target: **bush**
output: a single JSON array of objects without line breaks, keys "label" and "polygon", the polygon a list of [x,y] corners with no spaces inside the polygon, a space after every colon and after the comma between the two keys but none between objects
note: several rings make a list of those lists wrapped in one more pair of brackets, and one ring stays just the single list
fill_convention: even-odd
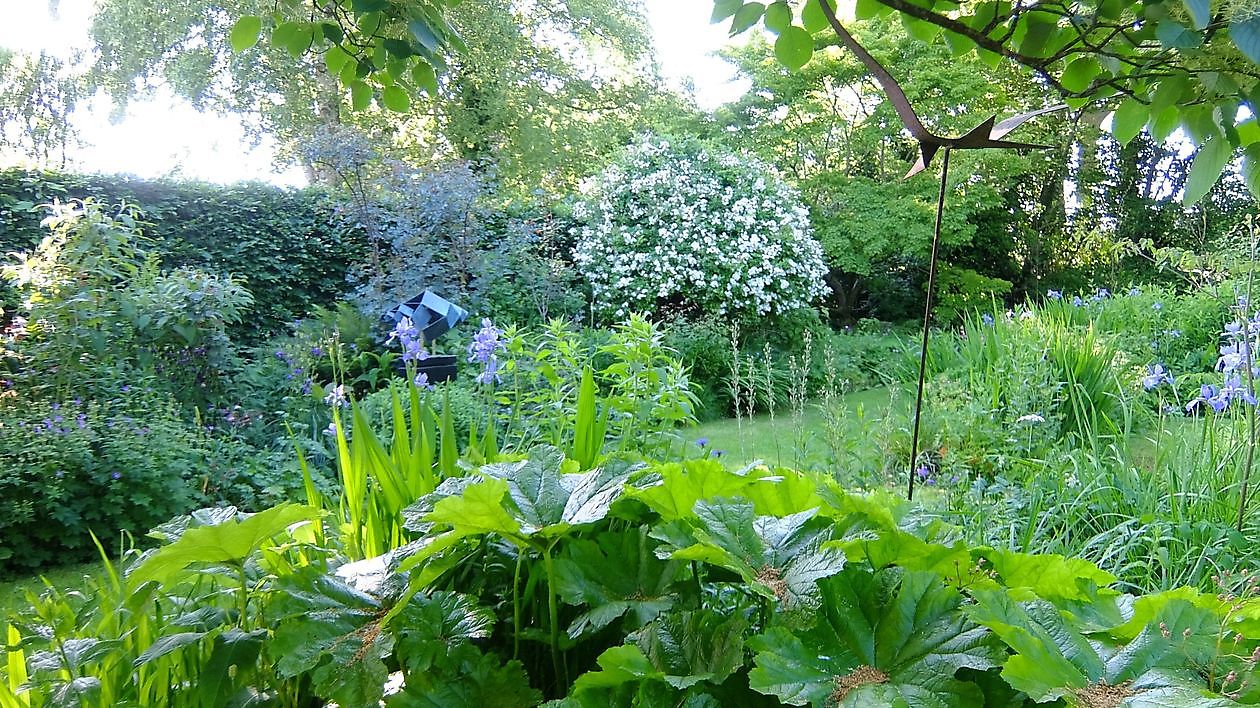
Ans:
[{"label": "bush", "polygon": [[692,140],[671,141],[648,138],[629,148],[618,160],[586,184],[573,212],[580,224],[574,260],[591,287],[595,312],[606,318],[622,318],[635,311],[692,316],[708,315],[758,321],[806,308],[826,292],[821,248],[811,235],[808,216],[797,192],[776,176],[770,167],[754,158],[725,153]]},{"label": "bush", "polygon": [[[122,176],[83,175],[11,169],[0,171],[0,253],[29,250],[43,238],[41,204],[90,197],[107,204],[124,202],[137,206],[143,214],[142,231],[166,268],[193,266],[212,273],[234,273],[249,290],[265,294],[247,308],[243,320],[229,329],[232,337],[254,341],[308,311],[315,304],[330,303],[346,290],[346,274],[351,264],[365,255],[363,236],[337,215],[335,204],[319,190],[289,190],[261,184],[214,185],[194,182],[141,180]],[[15,301],[11,293],[0,298],[7,311]]]},{"label": "bush", "polygon": [[26,401],[0,409],[0,573],[92,558],[96,554],[88,532],[94,533],[108,549],[113,547],[121,530],[138,535],[173,515],[192,508],[205,458],[200,436],[180,419],[174,400],[139,382],[121,385],[109,400],[56,402]]}]

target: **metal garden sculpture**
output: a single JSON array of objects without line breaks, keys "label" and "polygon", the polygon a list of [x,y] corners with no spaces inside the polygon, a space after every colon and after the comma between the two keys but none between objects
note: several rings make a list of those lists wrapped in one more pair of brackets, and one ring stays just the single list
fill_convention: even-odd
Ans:
[{"label": "metal garden sculpture", "polygon": [[926,169],[937,153],[943,151],[940,183],[929,263],[921,340],[921,348],[912,434],[907,493],[908,499],[913,497],[919,453],[919,442],[931,318],[950,157],[952,150],[971,149],[1046,149],[1051,146],[1008,141],[1003,138],[1029,119],[1042,114],[1064,109],[1064,104],[1018,114],[997,123],[994,115],[972,130],[958,137],[944,137],[933,134],[925,127],[897,81],[840,23],[831,4],[826,0],[807,0],[817,3],[842,44],[860,60],[877,80],[907,130],[919,143],[919,158],[906,175],[910,177]]}]

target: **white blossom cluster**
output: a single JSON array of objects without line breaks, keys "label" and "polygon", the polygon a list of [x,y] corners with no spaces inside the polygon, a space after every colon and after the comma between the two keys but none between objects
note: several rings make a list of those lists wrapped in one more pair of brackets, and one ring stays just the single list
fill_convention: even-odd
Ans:
[{"label": "white blossom cluster", "polygon": [[601,315],[621,318],[634,311],[653,312],[659,303],[669,303],[711,314],[741,317],[776,315],[806,307],[827,292],[822,248],[812,236],[808,215],[797,191],[779,179],[769,166],[749,156],[718,153],[693,142],[672,145],[663,139],[647,138],[632,146],[620,160],[583,184],[574,214],[579,223],[575,261],[591,285],[596,310]]}]

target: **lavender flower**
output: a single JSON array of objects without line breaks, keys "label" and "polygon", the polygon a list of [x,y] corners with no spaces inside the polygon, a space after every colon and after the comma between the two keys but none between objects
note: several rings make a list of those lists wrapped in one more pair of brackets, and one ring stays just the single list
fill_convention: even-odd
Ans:
[{"label": "lavender flower", "polygon": [[387,343],[397,340],[403,349],[403,362],[422,361],[428,359],[430,355],[425,348],[422,334],[409,317],[404,317],[399,320],[387,339]]},{"label": "lavender flower", "polygon": [[329,407],[345,407],[348,403],[348,399],[345,392],[343,384],[339,384],[330,390],[329,393],[325,396],[324,401]]},{"label": "lavender flower", "polygon": [[481,329],[474,335],[473,342],[469,345],[467,361],[471,363],[480,363],[483,368],[482,372],[476,377],[476,381],[483,384],[501,381],[498,372],[500,366],[497,356],[498,352],[507,349],[505,344],[500,338],[504,332],[494,326],[490,318],[483,318]]},{"label": "lavender flower", "polygon": [[1084,303],[1080,296],[1075,296],[1072,301],[1072,305],[1076,307],[1081,307]]},{"label": "lavender flower", "polygon": [[1058,290],[1049,290],[1046,294],[1046,298],[1053,300],[1062,300],[1063,296],[1062,292]]},{"label": "lavender flower", "polygon": [[701,437],[695,440],[695,446],[702,448],[706,447],[709,443],[709,439],[706,437]]},{"label": "lavender flower", "polygon": [[994,323],[994,319],[991,314],[983,313],[981,316],[982,323],[987,326],[992,326]]},{"label": "lavender flower", "polygon": [[1156,363],[1147,367],[1148,369],[1147,375],[1142,378],[1144,388],[1148,391],[1153,390],[1163,384],[1173,385],[1174,381],[1171,375],[1162,364]]},{"label": "lavender flower", "polygon": [[1135,286],[1131,287],[1127,294],[1131,297],[1141,296],[1141,289]]},{"label": "lavender flower", "polygon": [[1216,366],[1216,370],[1221,372],[1230,373],[1234,371],[1239,367],[1250,357],[1249,345],[1244,341],[1220,347],[1220,356]]},{"label": "lavender flower", "polygon": [[427,373],[423,372],[419,372],[415,377],[413,383],[418,388],[426,390],[431,390],[435,387],[430,382]]}]

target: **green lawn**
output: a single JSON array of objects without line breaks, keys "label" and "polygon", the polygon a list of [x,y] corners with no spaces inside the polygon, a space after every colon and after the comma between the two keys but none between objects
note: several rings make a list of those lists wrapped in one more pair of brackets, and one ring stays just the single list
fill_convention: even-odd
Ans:
[{"label": "green lawn", "polygon": [[45,589],[44,579],[54,587],[61,589],[71,589],[84,586],[84,577],[99,572],[102,567],[98,562],[80,565],[72,565],[44,570],[37,576],[6,580],[0,580],[0,618],[7,618],[10,614],[28,606],[26,595],[28,591],[38,594]]},{"label": "green lawn", "polygon": [[773,416],[762,414],[748,420],[723,419],[704,423],[686,433],[688,441],[707,439],[707,449],[720,452],[729,464],[739,466],[757,460],[776,466],[825,468],[835,464],[876,464],[880,458],[876,432],[890,425],[902,425],[909,417],[913,397],[898,389],[882,387],[841,396],[836,402],[832,413],[826,413],[820,400],[808,403],[803,414],[798,416],[789,410],[781,410]]}]

